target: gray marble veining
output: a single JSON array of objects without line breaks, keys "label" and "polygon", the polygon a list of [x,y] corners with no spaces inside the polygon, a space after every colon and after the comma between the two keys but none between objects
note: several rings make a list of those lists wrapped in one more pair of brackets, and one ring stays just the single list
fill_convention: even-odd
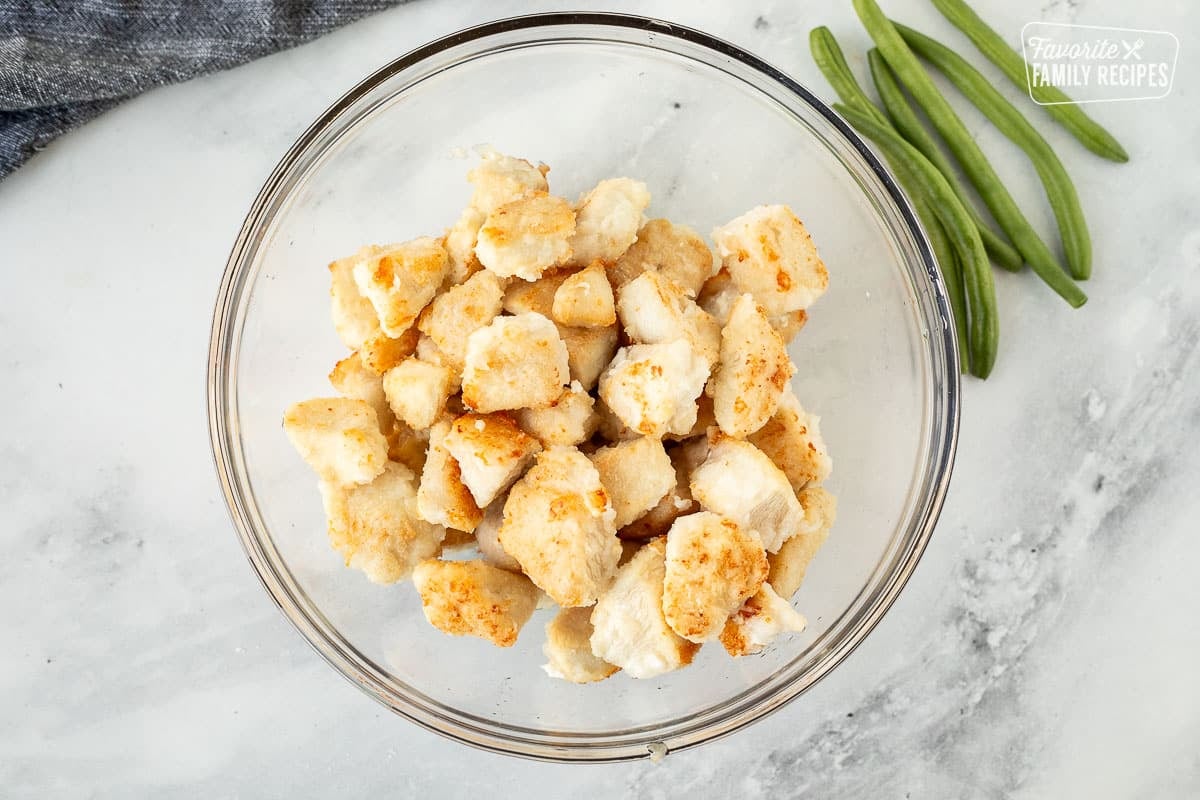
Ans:
[{"label": "gray marble veining", "polygon": [[[5,648],[0,657],[0,795],[18,797],[480,796],[799,797],[1184,797],[1200,795],[1200,632],[1195,564],[1200,557],[1200,212],[1199,11],[1182,2],[975,3],[1004,32],[1033,19],[1170,30],[1181,38],[1174,92],[1166,100],[1095,107],[1134,157],[1119,167],[1091,157],[1060,131],[1037,120],[1073,172],[1093,227],[1097,265],[1087,307],[1072,313],[1030,276],[997,275],[1004,326],[1000,366],[987,384],[967,381],[958,465],[941,524],[917,573],[883,623],[848,661],[801,699],[748,730],[661,763],[572,768],[529,763],[469,750],[411,726],[372,703],[325,666],[273,608],[245,563],[222,506],[208,453],[203,378],[211,303],[230,242],[263,176],[304,125],[358,76],[410,46],[480,20],[568,4],[420,0],[289,53],[137,99],[60,141],[0,186],[0,260],[7,285],[0,306],[0,360],[7,380],[0,401],[0,592]],[[828,96],[806,53],[809,27],[828,23],[856,55],[867,41],[849,9],[758,0],[740,5],[656,0],[604,5],[675,19],[747,46]],[[1051,215],[1019,155],[976,115],[963,115],[1045,231]],[[958,45],[963,43],[925,2],[889,0],[887,10]]]}]

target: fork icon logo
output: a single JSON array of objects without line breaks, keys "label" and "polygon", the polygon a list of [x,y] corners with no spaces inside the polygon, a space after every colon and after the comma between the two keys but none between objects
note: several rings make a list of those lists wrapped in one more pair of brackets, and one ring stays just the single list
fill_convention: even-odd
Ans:
[{"label": "fork icon logo", "polygon": [[1136,60],[1141,61],[1142,57],[1139,51],[1142,49],[1145,43],[1144,40],[1140,38],[1131,43],[1121,39],[1121,43],[1124,49],[1123,60],[1128,60],[1133,56]]}]

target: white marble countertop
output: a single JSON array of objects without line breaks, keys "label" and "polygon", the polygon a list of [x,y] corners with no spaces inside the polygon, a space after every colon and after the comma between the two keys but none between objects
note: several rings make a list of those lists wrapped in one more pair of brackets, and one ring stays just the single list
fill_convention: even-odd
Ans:
[{"label": "white marble countertop", "polygon": [[[1090,156],[1056,129],[1037,120],[1071,167],[1093,225],[1097,268],[1087,307],[1075,313],[1030,281],[998,276],[1005,334],[999,366],[987,384],[967,380],[957,469],[941,524],[915,577],[878,629],[842,667],[784,711],[727,739],[650,764],[574,767],[536,764],[467,749],[419,729],[373,703],[322,663],[273,607],[246,563],[220,498],[209,452],[203,386],[211,308],[229,246],[258,186],[299,131],[336,96],[375,66],[426,40],[487,19],[580,4],[421,0],[255,64],[142,96],[59,141],[0,185],[0,259],[6,286],[0,306],[0,358],[6,377],[0,403],[0,596],[5,644],[0,659],[0,793],[7,797],[340,796],[522,796],[1106,797],[1173,798],[1200,795],[1200,588],[1195,565],[1200,559],[1200,180],[1200,10],[1180,0],[975,1],[1002,31],[1034,19],[1171,30],[1182,40],[1174,92],[1165,100],[1096,107],[1096,114],[1130,148],[1132,163],[1118,167]],[[867,38],[846,4],[625,2],[604,6],[670,18],[742,44],[829,96],[807,53],[807,30],[828,23],[854,53],[864,52]],[[1041,209],[1039,189],[1017,152],[969,116],[1022,199]],[[953,42],[962,42],[925,2],[888,0],[887,10]]]}]

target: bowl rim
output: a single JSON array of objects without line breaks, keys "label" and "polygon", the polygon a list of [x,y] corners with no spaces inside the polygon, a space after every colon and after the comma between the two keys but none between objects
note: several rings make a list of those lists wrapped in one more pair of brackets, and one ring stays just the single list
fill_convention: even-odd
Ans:
[{"label": "bowl rim", "polygon": [[[211,451],[225,503],[251,567],[273,602],[307,643],[342,676],[378,702],[429,731],[486,751],[551,762],[618,762],[660,756],[670,738],[670,753],[722,738],[775,712],[822,680],[860,645],[893,605],[921,559],[942,510],[954,466],[960,422],[960,382],[959,351],[949,303],[932,248],[903,190],[864,140],[824,102],[786,73],[738,46],[704,32],[661,19],[615,12],[548,12],[509,17],[465,28],[412,49],[366,76],[333,103],[297,138],[269,175],[248,211],[225,266],[214,307],[207,367],[207,407]],[[913,509],[910,529],[916,529],[895,571],[881,579],[875,601],[863,609],[864,615],[812,672],[798,675],[755,700],[749,708],[724,709],[736,696],[722,704],[716,718],[671,732],[669,736],[640,735],[615,743],[601,741],[602,734],[572,734],[579,740],[564,744],[557,732],[540,733],[542,738],[514,738],[511,726],[497,726],[461,712],[455,719],[422,706],[409,697],[399,698],[368,671],[347,659],[347,649],[369,662],[333,630],[301,608],[288,584],[279,576],[255,530],[256,507],[237,480],[239,460],[229,442],[229,413],[222,402],[230,366],[222,356],[240,341],[240,331],[233,330],[246,276],[241,264],[259,243],[263,229],[271,220],[279,192],[307,152],[346,110],[389,78],[451,48],[495,35],[533,29],[570,26],[595,26],[634,30],[679,40],[733,60],[779,84],[824,118],[865,161],[915,240],[935,311],[940,315],[941,340],[945,349],[943,438],[922,443],[934,483]],[[929,330],[930,348],[934,353],[934,330]]]}]

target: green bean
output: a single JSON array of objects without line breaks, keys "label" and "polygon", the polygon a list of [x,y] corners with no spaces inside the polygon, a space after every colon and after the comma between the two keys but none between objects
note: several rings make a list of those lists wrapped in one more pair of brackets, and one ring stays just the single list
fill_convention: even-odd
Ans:
[{"label": "green bean", "polygon": [[1036,100],[1049,115],[1065,128],[1085,147],[1103,158],[1122,163],[1129,161],[1128,154],[1112,134],[1092,119],[1062,91],[1052,86],[1033,87],[1023,57],[1007,45],[1003,38],[991,28],[962,0],[932,0],[933,4],[949,21],[969,38],[988,60],[997,66],[1013,84],[1024,91],[1030,91]]},{"label": "green bean", "polygon": [[994,233],[975,209],[948,159],[922,124],[906,98],[886,62],[875,47],[868,52],[869,66],[875,85],[892,124],[904,138],[912,144],[945,175],[952,189],[970,214],[981,235],[985,248],[996,263],[1009,271],[1019,271],[1023,263],[1021,256],[1002,236]]},{"label": "green bean", "polygon": [[1086,295],[1076,286],[1032,228],[966,128],[874,0],[853,0],[853,5],[865,27],[896,76],[922,108],[949,147],[999,224],[1035,272],[1052,289],[1075,308],[1086,302]]},{"label": "green bean", "polygon": [[899,23],[892,22],[903,39],[917,55],[933,65],[1007,137],[1023,150],[1035,167],[1044,188],[1057,222],[1066,258],[1072,277],[1081,280],[1090,277],[1092,249],[1087,226],[1074,185],[1053,149],[1020,112],[1007,101],[982,74],[949,48],[934,39]]},{"label": "green bean", "polygon": [[885,116],[869,99],[855,79],[833,34],[825,25],[810,30],[810,49],[815,63],[844,104],[854,107],[867,114],[881,124],[888,124]]},{"label": "green bean", "polygon": [[[953,321],[960,347],[960,357],[962,372],[969,371],[970,362],[968,342],[968,320],[960,266],[953,248],[941,223],[929,202],[923,195],[918,194],[913,197],[914,208],[924,228],[939,267],[951,308]],[[914,182],[916,177],[909,176]]]},{"label": "green bean", "polygon": [[960,258],[967,305],[970,311],[968,341],[972,374],[985,379],[995,362],[998,339],[998,319],[993,278],[982,241],[969,215],[953,192],[943,174],[891,127],[880,123],[869,115],[843,104],[835,104],[835,109],[862,133],[876,143],[893,162],[904,164],[919,184]]}]

